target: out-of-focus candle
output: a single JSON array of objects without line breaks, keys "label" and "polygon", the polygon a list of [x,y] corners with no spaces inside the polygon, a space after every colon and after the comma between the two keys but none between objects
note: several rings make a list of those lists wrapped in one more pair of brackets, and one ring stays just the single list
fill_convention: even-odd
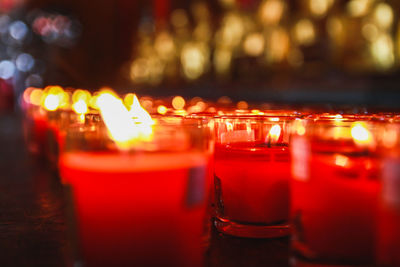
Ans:
[{"label": "out-of-focus candle", "polygon": [[379,208],[379,216],[377,248],[377,262],[379,266],[400,266],[400,134],[400,125],[396,123],[386,125],[382,134],[382,145],[383,149],[382,154],[383,159],[382,178],[382,186],[380,203]]},{"label": "out-of-focus candle", "polygon": [[375,154],[376,144],[370,125],[339,119],[326,121],[309,122],[305,127],[302,120],[296,125],[292,141],[292,174],[293,178],[291,182],[291,215],[294,226],[294,234],[292,243],[293,249],[307,259],[327,264],[369,264],[374,262],[374,256],[375,232],[377,216],[377,201],[380,183],[378,178],[379,170],[379,162]]},{"label": "out-of-focus candle", "polygon": [[216,130],[217,138],[215,150],[215,176],[216,226],[221,232],[237,236],[261,238],[289,235],[288,217],[289,207],[289,186],[290,170],[288,140],[288,123],[292,119],[288,117],[247,116],[228,116],[216,118]]}]

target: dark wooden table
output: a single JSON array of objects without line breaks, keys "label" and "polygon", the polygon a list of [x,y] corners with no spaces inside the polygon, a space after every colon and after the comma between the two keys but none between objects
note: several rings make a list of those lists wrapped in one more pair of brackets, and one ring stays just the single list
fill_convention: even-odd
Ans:
[{"label": "dark wooden table", "polygon": [[[0,114],[0,266],[66,266],[69,244],[66,230],[65,209],[66,204],[63,195],[63,189],[52,171],[43,162],[35,161],[28,155],[22,138],[21,121],[18,114]],[[254,267],[261,266],[289,266],[289,240],[286,238],[266,240],[236,238],[219,234],[213,229],[210,246],[207,252],[205,261],[207,266],[250,266]]]}]

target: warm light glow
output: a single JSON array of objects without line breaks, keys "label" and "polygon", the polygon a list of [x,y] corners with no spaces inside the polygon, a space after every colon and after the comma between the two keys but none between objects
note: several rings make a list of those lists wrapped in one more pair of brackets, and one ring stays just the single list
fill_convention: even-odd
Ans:
[{"label": "warm light glow", "polygon": [[258,56],[262,54],[264,49],[264,39],[262,34],[260,33],[253,33],[248,35],[247,35],[245,39],[243,44],[243,48],[244,52],[250,56]]},{"label": "warm light glow", "polygon": [[392,8],[389,4],[383,3],[379,3],[375,8],[374,15],[374,19],[379,26],[383,29],[387,29],[391,27],[393,22],[393,17],[394,17]]},{"label": "warm light glow", "polygon": [[88,104],[91,98],[91,93],[89,91],[80,89],[76,89],[72,95],[72,102],[74,103],[80,101],[78,100],[82,100],[87,104]]},{"label": "warm light glow", "polygon": [[247,109],[248,109],[248,103],[245,101],[239,101],[237,104],[237,108],[240,109],[244,110]]},{"label": "warm light glow", "polygon": [[394,53],[394,46],[392,37],[388,34],[386,33],[382,33],[377,37],[376,41],[372,43],[371,50],[372,55],[375,62],[377,66],[378,67],[382,69],[387,69],[393,66],[395,60]]},{"label": "warm light glow", "polygon": [[315,40],[315,31],[313,23],[310,20],[306,19],[302,19],[296,23],[294,31],[295,31],[295,38],[297,42],[301,45],[308,45],[312,44]]},{"label": "warm light glow", "polygon": [[227,47],[235,47],[239,45],[242,40],[244,34],[245,28],[243,20],[240,16],[234,13],[229,13],[224,17],[223,21],[223,25],[222,30],[221,28],[219,32],[217,32],[216,40],[218,44]]},{"label": "warm light glow", "polygon": [[232,53],[231,49],[223,48],[217,48],[214,53],[213,63],[215,68],[216,72],[221,75],[225,75],[229,73],[231,64],[232,57]]},{"label": "warm light glow", "polygon": [[183,109],[185,105],[185,101],[183,97],[179,96],[177,96],[172,99],[172,107],[175,109]]},{"label": "warm light glow", "polygon": [[[109,135],[112,140],[114,140],[119,149],[126,150],[131,148],[138,141],[151,139],[152,135],[152,127],[153,121],[149,122],[146,117],[140,117],[132,118],[132,113],[127,110],[121,99],[120,99],[111,93],[107,92],[102,92],[97,99],[97,105],[99,106],[102,118],[108,130]],[[134,114],[139,114],[142,112],[138,112]]]},{"label": "warm light glow", "polygon": [[97,93],[93,93],[95,94],[90,98],[89,103],[90,108],[97,110],[99,109],[98,105],[97,104],[97,100],[99,95]]},{"label": "warm light glow", "polygon": [[374,42],[377,38],[379,34],[379,31],[375,24],[370,23],[366,23],[362,28],[362,33],[365,38],[369,41]]},{"label": "warm light glow", "polygon": [[265,54],[267,61],[272,63],[277,62],[282,62],[287,56],[289,52],[290,44],[290,38],[287,31],[282,27],[276,27],[276,28],[272,30],[267,40],[265,52]]},{"label": "warm light glow", "polygon": [[29,102],[34,105],[38,105],[37,106],[41,104],[41,100],[43,95],[43,90],[39,89],[34,89],[30,94],[29,98]]},{"label": "warm light glow", "polygon": [[338,166],[345,167],[347,166],[349,162],[349,158],[345,156],[338,154],[336,154],[335,157],[335,164]]},{"label": "warm light glow", "polygon": [[321,16],[325,15],[327,11],[333,3],[333,0],[310,0],[309,4],[310,10],[315,16]]},{"label": "warm light glow", "polygon": [[154,123],[151,117],[145,109],[141,106],[136,94],[133,94],[133,101],[130,107],[129,112],[130,116],[136,121],[134,122],[138,122],[146,124],[151,125]]},{"label": "warm light glow", "polygon": [[293,122],[293,124],[292,129],[293,129],[295,134],[302,136],[306,133],[305,123],[304,120],[299,119],[295,119]]},{"label": "warm light glow", "polygon": [[25,90],[23,94],[23,99],[25,103],[30,103],[30,96],[33,90],[37,89],[36,88],[30,87],[26,89]]},{"label": "warm light glow", "polygon": [[162,115],[166,114],[167,110],[167,109],[168,108],[163,105],[159,105],[157,108],[157,112]]},{"label": "warm light glow", "polygon": [[259,18],[261,22],[265,25],[273,24],[277,24],[281,19],[285,8],[284,2],[280,0],[267,0],[262,3],[259,10]]},{"label": "warm light glow", "polygon": [[384,147],[389,148],[394,148],[398,142],[397,134],[398,135],[397,129],[398,131],[397,127],[392,127],[388,129],[385,129],[382,139]]},{"label": "warm light glow", "polygon": [[128,109],[132,106],[134,99],[134,95],[133,93],[129,93],[127,94],[126,94],[123,101],[125,105]]},{"label": "warm light glow", "polygon": [[266,142],[271,143],[277,143],[280,137],[281,133],[281,129],[280,125],[276,124],[271,127],[271,128],[268,135],[267,134],[267,138]]},{"label": "warm light glow", "polygon": [[86,114],[88,111],[88,107],[86,103],[83,99],[79,99],[78,101],[73,103],[72,108],[77,114]]},{"label": "warm light glow", "polygon": [[206,45],[198,43],[188,43],[183,46],[181,54],[181,61],[183,69],[185,76],[189,79],[196,79],[200,77],[204,72],[207,64],[208,56],[208,48]]},{"label": "warm light glow", "polygon": [[159,33],[155,40],[154,45],[154,47],[156,51],[160,58],[166,61],[168,61],[172,60],[175,56],[176,50],[173,38],[168,32],[163,32]]},{"label": "warm light glow", "polygon": [[375,0],[351,0],[351,1],[347,3],[347,10],[350,15],[356,17],[358,17],[366,15],[370,9],[371,6],[374,1]]},{"label": "warm light glow", "polygon": [[58,96],[59,95],[49,94],[45,97],[45,99],[43,105],[46,110],[50,111],[54,111],[58,109],[60,104],[60,100]]},{"label": "warm light glow", "polygon": [[364,123],[359,122],[355,122],[357,123],[354,123],[351,129],[351,136],[352,136],[355,143],[361,145],[368,145],[372,143],[372,136],[371,134],[366,127]]},{"label": "warm light glow", "polygon": [[334,120],[336,121],[340,121],[344,118],[343,117],[341,114],[336,114],[334,117]]}]

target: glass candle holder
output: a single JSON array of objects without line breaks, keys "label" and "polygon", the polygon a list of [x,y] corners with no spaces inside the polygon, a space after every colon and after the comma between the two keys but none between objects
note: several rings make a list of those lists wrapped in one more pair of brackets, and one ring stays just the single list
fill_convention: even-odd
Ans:
[{"label": "glass candle holder", "polygon": [[379,160],[376,153],[377,145],[377,125],[366,122],[360,122],[349,119],[338,118],[326,120],[295,120],[291,142],[292,164],[291,195],[291,218],[293,225],[292,247],[298,260],[314,261],[319,264],[371,264],[374,260],[375,233],[377,217],[377,202],[380,184],[379,179]]},{"label": "glass candle holder", "polygon": [[382,142],[382,156],[383,160],[382,169],[382,185],[381,196],[379,204],[379,217],[378,226],[377,249],[377,262],[378,266],[400,266],[400,134],[400,123],[393,123],[391,124],[386,124],[383,130],[381,144]]},{"label": "glass candle holder", "polygon": [[215,118],[216,140],[214,165],[215,169],[214,176],[216,211],[215,225],[218,230],[226,234],[243,237],[264,238],[284,236],[290,233],[288,222],[289,200],[289,187],[290,169],[288,140],[289,142],[289,127],[292,117],[282,116],[233,116],[223,116]]},{"label": "glass candle holder", "polygon": [[98,123],[96,130],[90,132],[90,124],[70,129],[67,134],[65,146],[60,157],[59,164],[60,173],[64,183],[70,186],[75,219],[71,225],[76,225],[78,253],[74,258],[87,266],[202,266],[204,243],[204,227],[207,198],[208,137],[205,129],[200,125],[181,118],[167,119],[158,118],[152,128],[152,133],[145,138],[138,139],[129,149],[121,150],[110,137],[102,122]]}]

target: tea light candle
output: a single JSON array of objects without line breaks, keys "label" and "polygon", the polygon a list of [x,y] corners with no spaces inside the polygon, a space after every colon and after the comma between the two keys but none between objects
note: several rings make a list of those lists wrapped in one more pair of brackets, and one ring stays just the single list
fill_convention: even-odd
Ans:
[{"label": "tea light candle", "polygon": [[221,232],[237,236],[262,238],[288,235],[290,231],[287,221],[289,210],[289,183],[290,173],[289,150],[287,143],[283,138],[286,134],[287,128],[287,123],[292,118],[284,117],[244,116],[227,116],[216,119],[217,141],[215,149],[215,176],[216,226]]},{"label": "tea light candle", "polygon": [[318,121],[314,124],[310,121],[307,129],[309,133],[303,128],[292,138],[293,176],[291,183],[291,215],[294,226],[294,235],[292,245],[296,251],[305,257],[322,263],[343,264],[359,263],[364,264],[372,263],[374,259],[374,246],[377,215],[377,202],[380,183],[378,178],[379,170],[379,162],[373,153],[374,140],[372,134],[364,125],[351,122],[346,122],[336,125],[334,121],[324,123]]}]

